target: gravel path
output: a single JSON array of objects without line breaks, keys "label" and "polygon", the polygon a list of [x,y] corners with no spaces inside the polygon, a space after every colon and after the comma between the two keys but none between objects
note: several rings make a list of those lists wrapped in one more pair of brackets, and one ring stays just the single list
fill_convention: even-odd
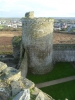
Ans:
[{"label": "gravel path", "polygon": [[75,76],[71,76],[69,77],[63,78],[55,80],[42,83],[36,84],[37,87],[40,88],[49,86],[54,85],[61,83],[70,81],[75,80]]}]

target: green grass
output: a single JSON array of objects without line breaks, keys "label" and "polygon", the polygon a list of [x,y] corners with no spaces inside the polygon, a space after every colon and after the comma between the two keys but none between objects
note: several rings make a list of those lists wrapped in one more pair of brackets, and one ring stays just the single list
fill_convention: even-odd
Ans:
[{"label": "green grass", "polygon": [[72,63],[66,62],[59,62],[61,63],[56,63],[53,70],[49,73],[42,75],[36,75],[29,73],[31,74],[28,74],[27,78],[36,83],[46,82],[52,80],[58,79],[66,77],[75,75],[75,70],[71,64]]},{"label": "green grass", "polygon": [[3,29],[5,27],[1,25],[0,24],[0,29]]},{"label": "green grass", "polygon": [[0,55],[4,54],[8,55],[6,54],[13,54],[13,52],[11,51],[0,51]]},{"label": "green grass", "polygon": [[67,82],[56,85],[43,88],[40,89],[45,92],[51,96],[56,100],[65,100],[66,97],[68,100],[75,100],[75,80],[73,81]]}]

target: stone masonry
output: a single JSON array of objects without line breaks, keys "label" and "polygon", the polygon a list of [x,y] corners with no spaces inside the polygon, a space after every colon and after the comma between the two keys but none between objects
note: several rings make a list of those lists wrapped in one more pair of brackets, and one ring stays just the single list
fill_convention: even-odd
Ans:
[{"label": "stone masonry", "polygon": [[52,62],[52,53],[53,49],[52,51],[53,45],[53,27],[54,19],[50,18],[36,18],[34,17],[33,19],[34,14],[33,16],[33,12],[30,12],[26,14],[25,13],[26,17],[24,18],[22,18],[22,40],[23,48],[25,48],[25,51],[27,55],[28,63],[27,61],[28,65],[29,66],[27,66],[30,70],[32,73],[37,74],[43,74],[47,73],[51,71],[53,67]]},{"label": "stone masonry", "polygon": [[35,88],[35,84],[31,81],[27,79],[22,77],[21,74],[22,73],[14,68],[10,67],[8,67],[5,63],[1,62],[0,63],[0,100],[54,100],[52,97],[42,91],[36,87]]},{"label": "stone masonry", "polygon": [[[54,44],[52,43],[53,35],[53,24],[54,20],[50,18],[34,18],[34,12],[29,12],[25,14],[25,18],[22,18],[22,26],[23,24],[22,31],[22,38],[20,37],[19,41],[18,41],[20,50],[20,60],[19,63],[20,69],[22,72],[22,76],[25,77],[26,77],[28,71],[29,69],[32,73],[37,74],[44,74],[51,71],[53,67],[53,63],[58,62],[75,62],[75,44]],[[17,50],[16,50],[17,46],[15,46],[14,50],[14,54],[18,54],[15,51],[19,51],[19,49]],[[13,40],[13,45],[15,42],[13,38]],[[21,39],[22,39],[22,41],[20,44]],[[17,55],[13,56],[16,57],[16,56]],[[21,47],[20,45],[21,44]]]}]

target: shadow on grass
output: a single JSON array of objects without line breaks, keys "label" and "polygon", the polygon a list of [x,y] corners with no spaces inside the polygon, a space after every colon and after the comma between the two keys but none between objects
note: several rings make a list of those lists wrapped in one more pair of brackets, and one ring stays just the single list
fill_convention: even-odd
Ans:
[{"label": "shadow on grass", "polygon": [[49,81],[53,80],[67,77],[72,76],[74,76],[75,74],[75,70],[71,64],[72,63],[66,62],[59,62],[54,65],[54,69],[49,73],[42,75],[33,75],[35,74],[28,73],[27,78],[34,82],[35,82],[35,84]]}]

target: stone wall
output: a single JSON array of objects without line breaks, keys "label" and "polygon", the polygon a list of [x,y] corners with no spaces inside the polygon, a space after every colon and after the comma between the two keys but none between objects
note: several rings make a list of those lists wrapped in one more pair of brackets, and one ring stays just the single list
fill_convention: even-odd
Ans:
[{"label": "stone wall", "polygon": [[[62,61],[60,62],[67,61],[65,62],[70,61],[68,62],[72,61],[75,61],[75,45],[73,44],[53,44],[53,61]],[[17,51],[19,56],[17,56],[18,58],[18,60],[20,55],[19,52],[20,54],[19,48],[20,50],[20,44],[18,49],[15,45],[14,48],[16,50],[12,51],[14,52],[15,55],[16,53]],[[16,56],[15,56],[15,57],[16,57]]]},{"label": "stone wall", "polygon": [[24,46],[26,53],[27,51],[28,59],[28,66],[32,73],[37,74],[44,74],[51,71],[52,69],[52,53],[53,49],[52,51],[53,43],[53,25],[54,19],[50,18],[33,18],[32,15],[30,19],[30,13],[28,18],[28,12],[26,18],[22,18],[22,42]]},{"label": "stone wall", "polygon": [[26,78],[23,78],[21,75],[21,71],[16,70],[15,68],[9,67],[4,63],[2,62],[0,62],[0,100],[54,100],[52,97],[42,91],[36,87],[35,88],[35,84],[31,81]]},{"label": "stone wall", "polygon": [[22,40],[21,37],[23,36],[14,36],[12,40],[13,51],[13,55],[14,57],[15,63],[18,63],[20,56],[20,52],[21,40]]},{"label": "stone wall", "polygon": [[54,44],[53,47],[53,61],[55,62],[59,61],[64,62],[68,62],[75,61],[75,44]]},{"label": "stone wall", "polygon": [[[20,69],[23,73],[23,74],[26,78],[26,75],[29,69],[32,73],[37,74],[44,74],[51,71],[53,67],[53,62],[62,61],[62,62],[67,61],[75,61],[75,45],[73,44],[53,44],[53,27],[54,19],[50,18],[35,18],[34,16],[34,12],[30,12],[26,13],[24,18],[22,18],[22,40],[20,54],[20,62],[19,60]],[[13,50],[15,51],[19,51],[19,48],[17,47],[15,48],[14,44],[13,46]],[[19,53],[15,52],[14,52],[14,57],[18,57],[15,55]],[[19,45],[20,47],[20,43],[19,41]]]}]

